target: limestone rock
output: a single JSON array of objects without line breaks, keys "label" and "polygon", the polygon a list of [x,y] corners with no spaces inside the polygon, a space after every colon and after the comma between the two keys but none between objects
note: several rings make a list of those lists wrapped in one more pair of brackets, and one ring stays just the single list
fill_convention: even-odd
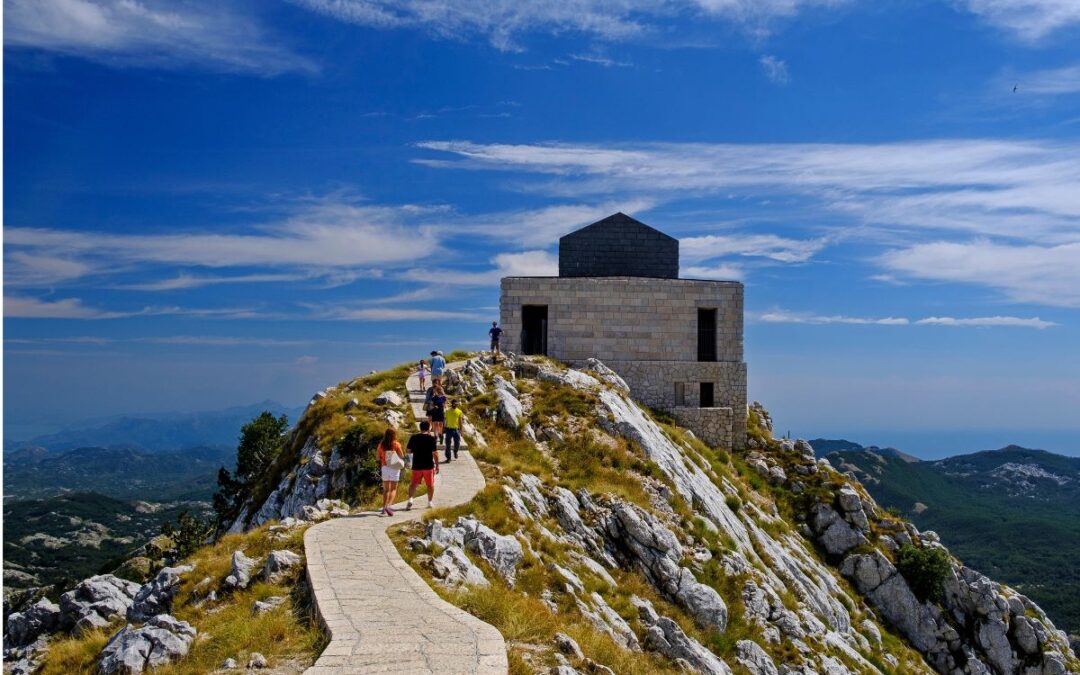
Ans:
[{"label": "limestone rock", "polygon": [[578,643],[569,636],[564,633],[559,632],[554,635],[554,641],[560,652],[572,658],[579,659],[583,659],[584,655]]},{"label": "limestone rock", "polygon": [[283,605],[287,599],[285,596],[272,596],[263,601],[254,601],[252,608],[252,615],[255,616],[271,611]]},{"label": "limestone rock", "polygon": [[20,612],[12,613],[7,619],[4,638],[5,646],[28,646],[41,636],[54,632],[60,627],[61,617],[60,607],[46,598],[41,598],[36,602]]},{"label": "limestone rock", "polygon": [[166,614],[153,617],[144,626],[137,628],[129,625],[111,637],[99,656],[99,671],[104,675],[141,673],[186,655],[197,631],[188,622],[180,621]]},{"label": "limestone rock", "polygon": [[124,617],[135,596],[140,588],[139,584],[124,580],[111,575],[97,575],[82,581],[71,590],[61,595],[59,604],[61,612],[61,628],[70,628],[76,633],[93,628],[105,628],[115,617]]},{"label": "limestone rock", "polygon": [[676,622],[667,617],[660,616],[649,601],[633,596],[630,600],[638,610],[641,621],[647,627],[644,639],[645,649],[656,651],[673,660],[682,659],[697,672],[713,675],[728,675],[731,671],[724,662],[696,640],[686,635]]},{"label": "limestone rock", "polygon": [[741,640],[736,643],[736,661],[753,675],[780,675],[775,664],[765,651],[756,643],[750,640]]},{"label": "limestone rock", "polygon": [[225,578],[225,585],[230,587],[243,589],[247,587],[251,580],[252,572],[256,565],[257,561],[246,556],[242,551],[238,550],[233,553],[231,565],[231,573]]},{"label": "limestone rock", "polygon": [[492,566],[498,574],[504,578],[509,584],[513,585],[517,566],[523,558],[524,554],[520,542],[512,536],[500,535],[490,528],[475,519],[462,517],[456,525],[465,531],[464,537],[465,549],[478,555]]},{"label": "limestone rock", "polygon": [[586,369],[591,371],[596,374],[599,378],[608,384],[624,393],[630,393],[630,389],[625,380],[614,371],[609,368],[599,360],[595,358],[586,359]]},{"label": "limestone rock", "polygon": [[249,669],[264,669],[268,667],[268,662],[265,656],[258,652],[254,652],[250,655],[247,667]]},{"label": "limestone rock", "polygon": [[443,547],[455,546],[460,547],[464,546],[464,530],[457,528],[446,528],[440,519],[435,519],[428,523],[425,534],[425,538],[434,544]]},{"label": "limestone rock", "polygon": [[496,418],[499,424],[504,427],[511,429],[518,429],[523,413],[523,408],[518,398],[503,389],[496,389],[495,392],[497,401]]},{"label": "limestone rock", "polygon": [[404,398],[397,392],[393,390],[386,390],[379,394],[373,399],[375,404],[397,407],[404,405]]},{"label": "limestone rock", "polygon": [[262,575],[265,580],[271,583],[277,583],[287,576],[293,568],[301,564],[303,560],[301,556],[289,550],[273,550],[268,556],[262,571]]},{"label": "limestone rock", "polygon": [[528,505],[529,509],[539,516],[546,516],[549,512],[548,503],[541,490],[542,482],[538,477],[530,474],[524,474],[520,477],[520,481],[522,488],[522,497]]},{"label": "limestone rock", "polygon": [[434,576],[447,585],[469,585],[486,586],[490,585],[483,572],[470,561],[462,549],[457,546],[450,546],[439,556],[430,561],[429,566]]},{"label": "limestone rock", "polygon": [[159,571],[155,578],[140,588],[134,598],[126,613],[128,621],[139,623],[146,621],[154,616],[171,612],[173,598],[179,589],[181,582],[181,575],[192,571],[194,567],[189,565],[174,567],[166,567]]},{"label": "limestone rock", "polygon": [[547,381],[581,390],[586,390],[598,388],[601,385],[597,379],[583,372],[574,370],[554,370],[547,368],[541,368],[537,377],[542,381]]}]

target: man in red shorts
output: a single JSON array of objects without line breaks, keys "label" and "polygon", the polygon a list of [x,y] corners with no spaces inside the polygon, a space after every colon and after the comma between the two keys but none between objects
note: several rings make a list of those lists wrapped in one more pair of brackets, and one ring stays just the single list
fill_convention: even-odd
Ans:
[{"label": "man in red shorts", "polygon": [[412,456],[412,471],[406,507],[409,511],[413,505],[413,499],[418,485],[423,481],[427,489],[427,496],[428,508],[431,508],[434,495],[434,477],[439,471],[439,462],[435,438],[430,432],[431,424],[427,421],[421,421],[420,426],[420,433],[412,436],[408,441],[407,450]]}]

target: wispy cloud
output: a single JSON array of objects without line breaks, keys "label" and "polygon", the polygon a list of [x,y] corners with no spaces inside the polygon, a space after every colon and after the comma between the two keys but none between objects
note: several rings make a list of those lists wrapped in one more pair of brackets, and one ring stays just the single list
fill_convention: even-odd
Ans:
[{"label": "wispy cloud", "polygon": [[494,256],[490,261],[493,267],[484,271],[474,272],[466,270],[451,270],[441,269],[434,271],[417,268],[407,271],[404,276],[408,279],[415,281],[466,286],[488,286],[497,284],[502,277],[515,276],[553,276],[558,274],[558,259],[548,251],[534,250],[515,253],[504,253]]},{"label": "wispy cloud", "polygon": [[625,40],[649,34],[671,19],[681,17],[732,24],[759,35],[766,33],[775,20],[794,16],[806,8],[844,5],[843,0],[624,0],[617,2],[602,0],[531,0],[525,3],[518,0],[292,0],[296,4],[345,22],[383,29],[421,29],[441,37],[456,39],[482,38],[502,51],[522,51],[521,36],[531,32],[554,34],[576,32],[606,41]]},{"label": "wispy cloud", "polygon": [[722,256],[735,255],[749,257],[761,257],[784,263],[800,263],[810,259],[828,243],[825,238],[811,239],[795,239],[769,234],[732,234],[728,235],[707,235],[680,239],[680,255],[684,261],[695,262]]},{"label": "wispy cloud", "polygon": [[1074,94],[1080,93],[1080,63],[1058,68],[1041,70],[1015,76],[1018,90],[1026,94],[1032,94],[1044,96],[1052,96]]},{"label": "wispy cloud", "polygon": [[919,325],[931,325],[961,327],[1024,327],[1042,329],[1059,325],[1055,322],[1043,320],[1037,317],[1029,318],[1024,318],[1009,316],[999,316],[962,318],[943,316],[922,318],[915,323]]},{"label": "wispy cloud", "polygon": [[685,278],[698,279],[723,280],[741,280],[744,276],[744,271],[742,267],[732,264],[717,264],[719,265],[701,266],[689,266],[681,269],[681,276]]},{"label": "wispy cloud", "polygon": [[624,61],[620,61],[604,55],[595,53],[580,53],[568,55],[570,59],[581,62],[589,63],[608,68],[615,67],[629,67],[634,64]]},{"label": "wispy cloud", "polygon": [[981,17],[989,23],[1009,32],[1026,41],[1034,42],[1045,38],[1059,30],[1080,24],[1080,4],[1072,0],[965,0],[964,4],[968,10]]},{"label": "wispy cloud", "polygon": [[790,77],[787,64],[784,60],[772,55],[764,55],[758,60],[767,78],[773,83],[781,86],[789,83]]},{"label": "wispy cloud", "polygon": [[904,317],[890,317],[874,318],[839,315],[825,315],[808,312],[798,312],[782,309],[775,309],[770,311],[753,313],[748,315],[751,320],[765,323],[810,324],[826,325],[832,324],[893,326],[911,326],[994,327],[1021,327],[1041,329],[1057,326],[1055,322],[1043,320],[1037,317],[1027,318],[1007,316],[973,317],[960,318],[948,316],[932,316],[912,321]]},{"label": "wispy cloud", "polygon": [[164,0],[4,0],[4,48],[29,48],[85,58],[114,65],[145,67],[173,67],[193,64],[218,70],[249,72],[264,75],[274,75],[286,72],[314,72],[317,68],[312,61],[289,51],[280,36],[272,35],[252,17],[244,14],[233,4],[196,0],[181,3]]},{"label": "wispy cloud", "polygon": [[752,320],[768,323],[821,324],[883,325],[888,326],[896,326],[907,325],[911,322],[907,318],[893,317],[875,318],[855,317],[840,315],[824,315],[777,309],[749,315]]},{"label": "wispy cloud", "polygon": [[203,276],[182,274],[178,276],[150,282],[118,285],[117,289],[125,290],[158,291],[183,290],[215,285],[233,284],[277,283],[302,280],[313,278],[309,275],[287,274],[258,274],[227,276]]},{"label": "wispy cloud", "polygon": [[392,307],[363,307],[359,308],[340,306],[313,308],[313,317],[326,320],[365,321],[369,322],[422,320],[477,321],[483,320],[488,317],[474,312],[464,311]]},{"label": "wispy cloud", "polygon": [[80,298],[65,298],[57,300],[47,300],[25,296],[8,296],[4,297],[3,312],[5,318],[94,320],[120,319],[143,316],[156,316],[167,315],[230,319],[273,318],[277,314],[261,312],[250,308],[189,308],[173,306],[149,306],[136,310],[109,310],[84,304]]}]

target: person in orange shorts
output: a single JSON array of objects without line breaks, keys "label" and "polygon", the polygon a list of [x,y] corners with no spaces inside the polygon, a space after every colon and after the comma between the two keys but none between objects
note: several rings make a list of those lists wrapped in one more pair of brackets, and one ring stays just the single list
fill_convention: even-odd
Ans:
[{"label": "person in orange shorts", "polygon": [[435,475],[439,473],[439,461],[435,437],[430,432],[431,426],[428,421],[421,421],[420,426],[420,433],[412,436],[408,441],[407,449],[412,455],[412,471],[406,507],[406,511],[411,509],[417,486],[422,482],[426,485],[428,508],[432,507],[435,489]]}]

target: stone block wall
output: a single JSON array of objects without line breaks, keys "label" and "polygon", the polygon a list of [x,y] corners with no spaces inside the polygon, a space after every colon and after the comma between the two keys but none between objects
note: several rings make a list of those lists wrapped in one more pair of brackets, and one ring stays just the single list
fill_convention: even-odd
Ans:
[{"label": "stone block wall", "polygon": [[[511,277],[502,279],[500,310],[504,351],[521,351],[522,305],[545,305],[548,309],[548,355],[573,365],[581,365],[587,358],[596,357],[624,377],[635,399],[646,405],[666,410],[699,405],[700,382],[713,382],[714,409],[728,408],[731,421],[724,446],[740,448],[745,439],[746,365],[743,361],[743,288],[741,283],[676,279],[618,278]],[[697,309],[717,309],[717,362],[697,362]],[[701,437],[717,437],[704,428],[688,427]],[[719,413],[702,413],[711,430]],[[681,383],[684,394],[682,402],[676,400],[676,383]]]},{"label": "stone block wall", "polygon": [[734,436],[735,432],[733,422],[735,418],[732,408],[728,407],[701,408],[693,407],[675,407],[672,411],[678,424],[691,430],[697,437],[710,446],[729,448],[733,447]]}]

